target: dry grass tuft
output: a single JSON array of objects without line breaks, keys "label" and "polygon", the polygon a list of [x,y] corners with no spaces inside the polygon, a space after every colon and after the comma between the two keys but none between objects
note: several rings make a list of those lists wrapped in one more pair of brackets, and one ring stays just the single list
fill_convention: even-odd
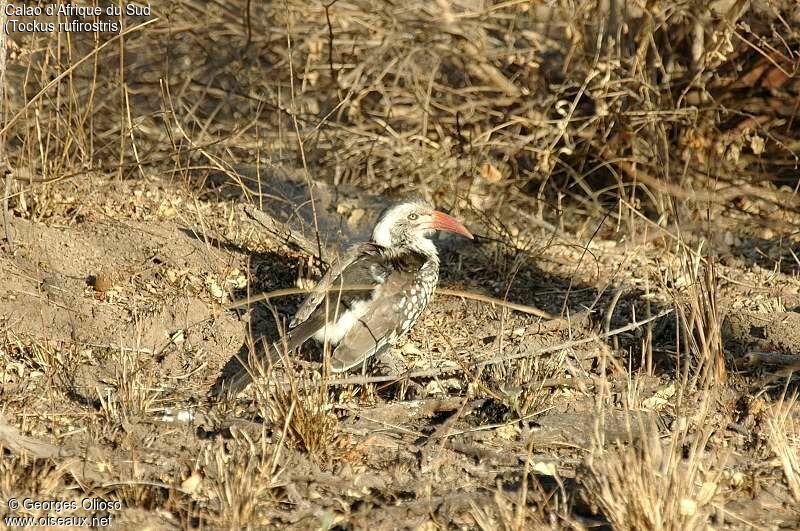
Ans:
[{"label": "dry grass tuft", "polygon": [[617,530],[672,530],[705,529],[712,510],[710,503],[717,490],[717,484],[708,478],[708,464],[704,462],[705,445],[708,441],[708,433],[690,439],[685,429],[674,430],[666,444],[662,443],[655,427],[650,426],[648,435],[628,446],[619,443],[612,449],[595,449],[587,459],[585,473],[581,479],[589,502],[598,508]]},{"label": "dry grass tuft", "polygon": [[215,525],[241,529],[250,526],[260,527],[268,524],[268,502],[274,498],[272,493],[276,476],[274,467],[264,449],[255,444],[243,435],[232,440],[226,447],[219,446],[215,452],[209,452],[206,456],[206,470],[209,477],[205,482],[210,488],[209,499],[213,504]]},{"label": "dry grass tuft", "polygon": [[675,281],[676,285],[684,288],[673,295],[679,324],[679,331],[676,338],[676,350],[678,354],[676,365],[677,371],[688,385],[686,390],[705,389],[726,382],[726,361],[722,341],[722,311],[719,305],[718,287],[719,281],[715,264],[712,258],[705,258],[698,252],[694,252],[683,246],[680,272]]},{"label": "dry grass tuft", "polygon": [[269,419],[280,432],[281,445],[285,441],[306,452],[319,464],[326,464],[341,451],[343,442],[342,435],[338,429],[338,420],[333,411],[333,406],[327,386],[320,384],[319,375],[304,369],[297,371],[287,365],[285,383],[260,384],[257,393],[258,406],[265,418]]},{"label": "dry grass tuft", "polygon": [[492,389],[508,408],[515,418],[522,419],[530,418],[541,412],[559,396],[547,382],[564,376],[567,359],[572,354],[568,349],[560,352],[543,356],[537,356],[531,359],[499,366],[489,370],[484,378],[488,389]]},{"label": "dry grass tuft", "polygon": [[113,375],[105,382],[106,387],[102,389],[97,388],[97,397],[100,403],[101,410],[112,423],[146,418],[151,415],[162,391],[159,387],[159,380],[156,372],[150,360],[144,359],[137,353],[129,351],[121,351],[115,358],[113,369]]},{"label": "dry grass tuft", "polygon": [[524,529],[543,529],[551,527],[540,510],[530,508],[499,490],[493,496],[493,504],[481,506],[473,504],[470,513],[476,524],[483,531],[499,530],[508,531],[520,531]]},{"label": "dry grass tuft", "polygon": [[[61,469],[55,464],[47,460],[39,460],[25,456],[12,455],[0,460],[0,489],[5,493],[15,496],[27,495],[42,496],[53,496],[61,493],[65,471]],[[5,447],[0,450],[5,451]]]},{"label": "dry grass tuft", "polygon": [[800,439],[794,417],[794,409],[797,402],[797,394],[787,400],[783,397],[769,408],[766,417],[768,444],[780,461],[791,494],[796,502],[800,502],[800,454],[798,454],[798,445]]}]

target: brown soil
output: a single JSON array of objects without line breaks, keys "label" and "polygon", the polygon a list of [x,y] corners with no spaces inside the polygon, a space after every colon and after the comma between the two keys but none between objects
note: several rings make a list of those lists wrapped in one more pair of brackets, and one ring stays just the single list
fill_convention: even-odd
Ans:
[{"label": "brown soil", "polygon": [[[146,17],[125,19],[130,32],[97,52],[93,34],[9,35],[2,153],[4,199],[0,213],[0,516],[53,516],[51,509],[12,509],[10,499],[120,502],[119,509],[82,508],[65,515],[111,516],[118,528],[491,529],[768,529],[800,527],[800,422],[794,371],[800,364],[800,204],[797,193],[800,13],[792,2],[650,3],[621,11],[616,2],[358,2],[330,4],[230,2],[225,10],[187,1],[152,6],[158,21],[136,28]],[[464,220],[477,239],[436,238],[442,256],[441,291],[389,360],[360,374],[324,375],[313,348],[270,368],[238,397],[215,402],[208,394],[259,338],[276,339],[302,298],[297,294],[236,306],[246,297],[309,284],[347,244],[367,238],[381,207],[408,195],[420,195]]]}]

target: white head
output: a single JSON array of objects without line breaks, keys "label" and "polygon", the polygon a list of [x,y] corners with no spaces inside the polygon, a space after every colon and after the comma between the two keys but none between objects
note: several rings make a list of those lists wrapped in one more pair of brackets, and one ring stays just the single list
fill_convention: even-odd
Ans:
[{"label": "white head", "polygon": [[373,242],[381,246],[399,251],[405,249],[415,251],[428,256],[436,256],[436,249],[430,238],[434,231],[441,230],[457,233],[472,239],[472,234],[459,222],[453,218],[441,212],[435,210],[429,205],[420,201],[410,201],[395,205],[384,211],[374,229],[372,237]]}]

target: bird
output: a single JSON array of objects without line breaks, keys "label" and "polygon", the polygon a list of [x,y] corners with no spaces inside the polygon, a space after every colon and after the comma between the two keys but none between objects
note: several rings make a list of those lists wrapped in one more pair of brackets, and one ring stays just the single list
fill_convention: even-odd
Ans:
[{"label": "bird", "polygon": [[[432,207],[425,201],[415,199],[398,203],[384,210],[373,229],[370,240],[353,245],[341,258],[333,261],[327,272],[310,292],[293,317],[283,338],[260,349],[256,356],[268,356],[268,361],[275,362],[281,358],[280,353],[293,351],[311,339],[332,349],[330,364],[331,373],[340,373],[362,366],[372,357],[379,355],[392,346],[411,329],[430,301],[438,284],[440,260],[436,246],[430,238],[437,231],[448,231],[473,240],[473,235],[460,221]],[[251,373],[242,365],[237,373],[222,381],[218,380],[214,394],[218,396],[224,392],[231,396],[244,389],[252,379]]]}]

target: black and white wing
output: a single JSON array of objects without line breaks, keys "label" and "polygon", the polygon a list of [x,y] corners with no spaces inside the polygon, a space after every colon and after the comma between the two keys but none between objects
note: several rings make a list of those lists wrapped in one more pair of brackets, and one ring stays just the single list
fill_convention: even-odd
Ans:
[{"label": "black and white wing", "polygon": [[332,326],[348,311],[361,311],[367,303],[373,299],[375,291],[385,281],[391,270],[391,264],[384,255],[384,250],[379,246],[369,243],[362,243],[353,246],[341,260],[334,261],[329,270],[317,284],[297,311],[289,324],[290,348],[295,348],[328,326]]},{"label": "black and white wing", "polygon": [[[282,339],[274,343],[262,340],[256,342],[254,349],[243,347],[237,356],[229,362],[230,368],[223,371],[223,375],[215,384],[211,394],[218,397],[226,393],[232,396],[246,387],[252,380],[253,367],[256,363],[265,366],[279,362],[283,352],[295,350],[310,338],[321,333],[324,337],[327,324],[331,328],[335,326],[334,317],[342,315],[354,306],[362,305],[372,298],[373,291],[389,274],[380,247],[373,244],[365,243],[353,246],[342,259],[334,262],[300,307],[291,322],[288,331]],[[369,288],[356,291],[337,290],[335,286],[347,286],[350,285],[366,286]]]},{"label": "black and white wing", "polygon": [[355,367],[394,344],[413,324],[422,308],[415,308],[411,303],[411,291],[414,281],[414,273],[400,270],[392,270],[382,284],[376,290],[363,315],[355,321],[336,347],[332,355],[331,368],[332,372],[343,372]]}]

